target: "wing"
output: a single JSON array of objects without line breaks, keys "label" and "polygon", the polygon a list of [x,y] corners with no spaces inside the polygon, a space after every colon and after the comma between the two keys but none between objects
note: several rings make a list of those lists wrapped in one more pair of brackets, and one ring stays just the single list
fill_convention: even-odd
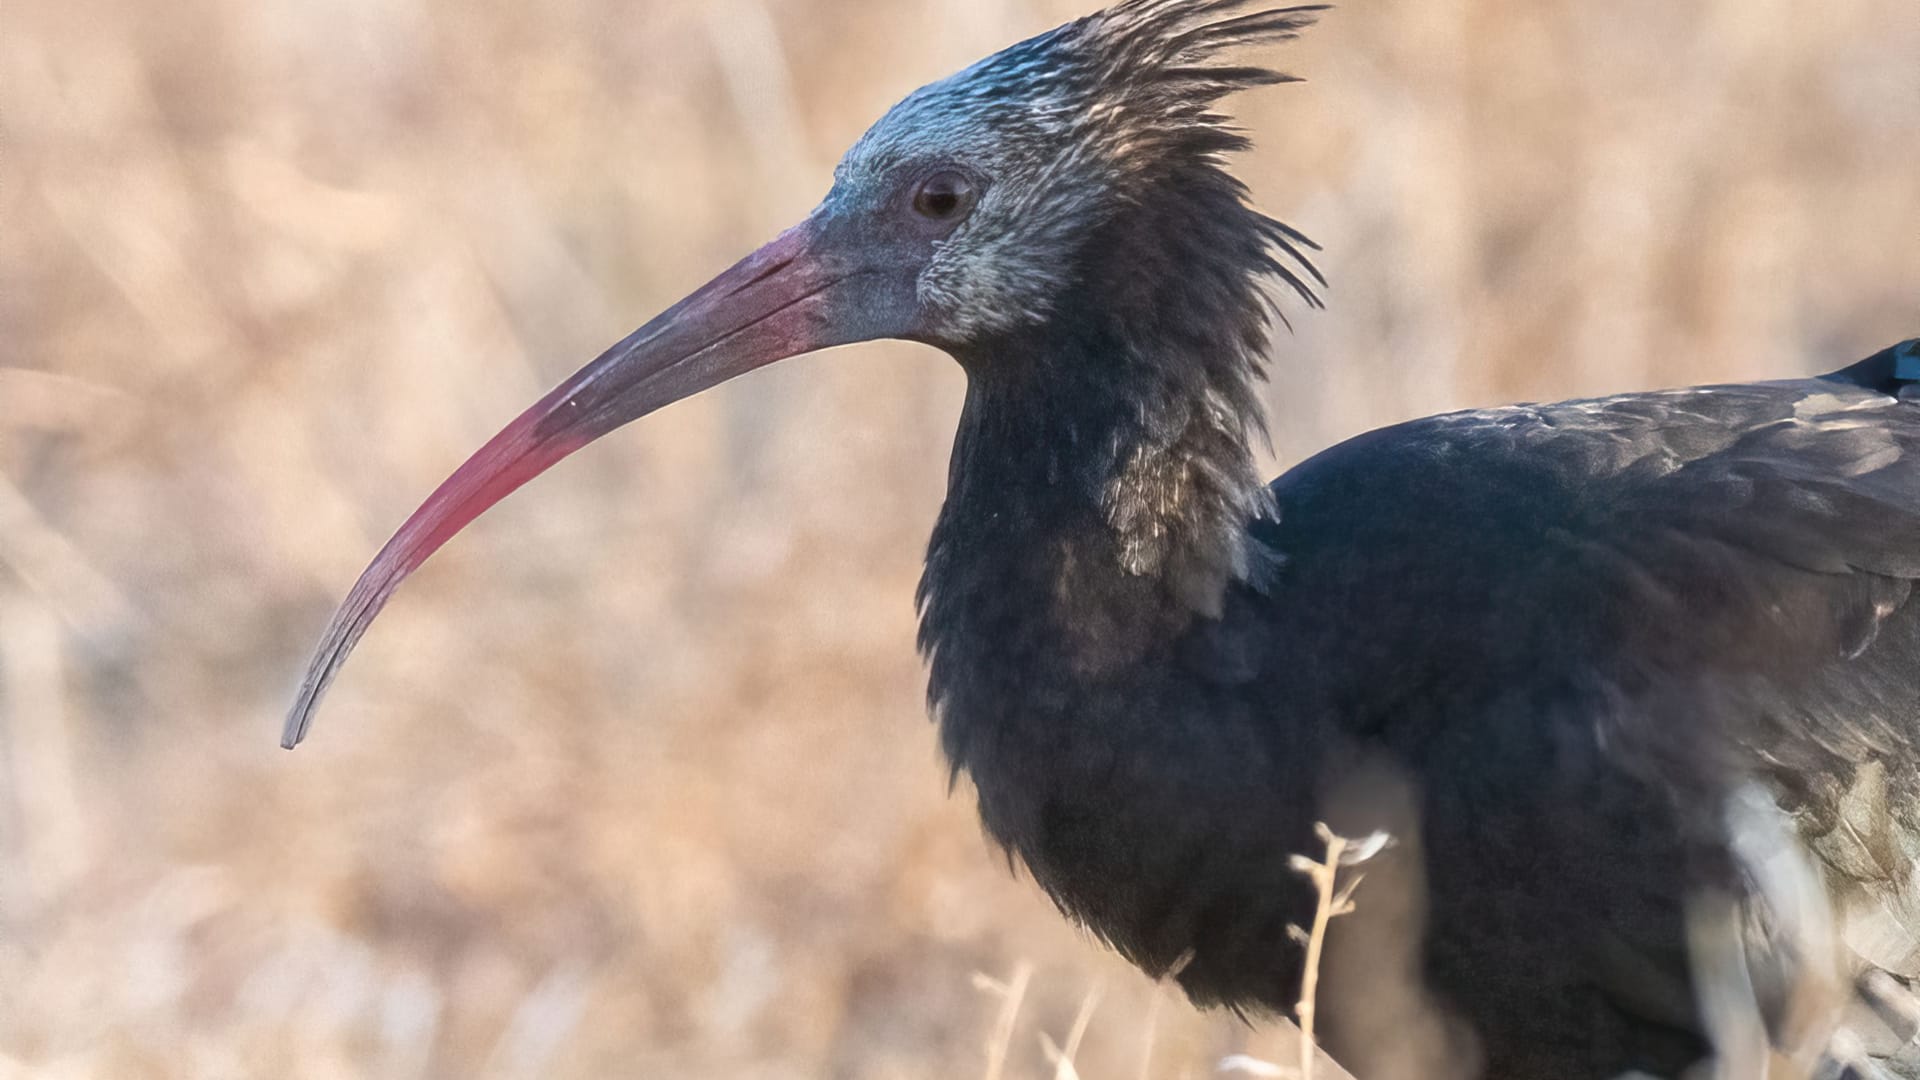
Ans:
[{"label": "wing", "polygon": [[1823,753],[1849,759],[1913,749],[1920,687],[1908,599],[1920,571],[1920,402],[1903,401],[1872,369],[1893,362],[1891,351],[1828,378],[1692,389],[1443,415],[1370,433],[1320,455],[1275,482],[1282,521],[1261,533],[1291,564],[1279,599],[1333,670],[1354,673],[1355,686],[1326,688],[1349,706],[1348,721],[1364,731],[1419,712],[1406,698],[1503,690],[1521,683],[1598,683],[1653,715],[1661,697],[1744,691],[1768,699],[1757,717],[1729,710],[1724,731],[1693,722],[1674,730],[1618,731],[1622,751],[1680,757],[1680,767],[1696,771],[1707,750],[1780,756],[1791,771]]},{"label": "wing", "polygon": [[[1657,952],[1675,920],[1673,869],[1702,846],[1725,853],[1724,879],[1755,885],[1729,820],[1742,793],[1757,785],[1814,856],[1837,932],[1862,966],[1920,978],[1920,602],[1920,402],[1902,399],[1905,377],[1920,377],[1920,343],[1909,343],[1821,379],[1703,388],[1452,414],[1370,433],[1303,464],[1274,485],[1282,520],[1261,533],[1289,562],[1267,604],[1287,609],[1276,654],[1318,656],[1318,664],[1276,677],[1293,701],[1315,701],[1350,730],[1393,745],[1454,797],[1458,850],[1485,851],[1474,816],[1547,770],[1603,769],[1640,778],[1641,788],[1597,785],[1545,792],[1530,810],[1596,818],[1593,854],[1629,835],[1646,845],[1644,867],[1559,858],[1552,871],[1598,890],[1645,897],[1646,920],[1615,929],[1642,953]],[[1517,873],[1538,873],[1533,855],[1517,855]]]}]

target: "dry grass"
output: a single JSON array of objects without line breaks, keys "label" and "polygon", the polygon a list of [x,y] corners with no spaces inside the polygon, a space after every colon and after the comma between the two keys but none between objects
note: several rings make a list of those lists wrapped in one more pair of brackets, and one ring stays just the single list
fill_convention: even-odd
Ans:
[{"label": "dry grass", "polygon": [[[336,0],[8,0],[0,20],[0,1077],[978,1077],[999,1004],[969,980],[1035,965],[1002,1066],[1008,1079],[1056,1075],[1038,1036],[1066,1040],[1089,985],[1106,987],[1071,1060],[1083,1078],[1204,1076],[1228,1052],[1286,1061],[1286,1036],[1191,1013],[1089,944],[985,848],[965,794],[949,799],[923,713],[909,602],[962,384],[926,350],[874,345],[789,364],[640,424],[519,495],[406,589],[349,669],[310,747],[291,757],[274,748],[280,711],[326,612],[379,541],[446,471],[536,392],[812,204],[839,147],[914,84],[1083,9],[1070,0],[560,0],[556,3]],[[1920,10],[1909,0],[1356,0],[1286,58],[1312,84],[1248,99],[1242,112],[1263,146],[1242,168],[1264,203],[1327,244],[1331,309],[1279,344],[1271,396],[1282,463],[1360,428],[1453,405],[1811,370],[1920,331]]]}]

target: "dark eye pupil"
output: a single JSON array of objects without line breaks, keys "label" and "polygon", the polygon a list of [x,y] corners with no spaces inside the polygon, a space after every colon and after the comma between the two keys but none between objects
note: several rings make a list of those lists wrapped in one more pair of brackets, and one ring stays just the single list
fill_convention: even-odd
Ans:
[{"label": "dark eye pupil", "polygon": [[973,191],[971,183],[962,175],[955,173],[941,173],[932,177],[922,184],[915,196],[914,205],[917,212],[929,218],[943,220],[956,216],[970,204]]}]

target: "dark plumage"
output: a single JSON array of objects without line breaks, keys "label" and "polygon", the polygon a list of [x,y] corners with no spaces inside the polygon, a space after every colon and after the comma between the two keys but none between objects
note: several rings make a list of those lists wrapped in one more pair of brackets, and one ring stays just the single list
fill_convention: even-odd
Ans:
[{"label": "dark plumage", "polygon": [[959,359],[970,382],[920,599],[933,702],[952,767],[973,779],[986,827],[1063,907],[1151,974],[1172,974],[1198,1002],[1286,1011],[1298,993],[1300,954],[1286,927],[1309,920],[1312,896],[1288,858],[1315,849],[1315,821],[1400,834],[1382,869],[1406,894],[1371,884],[1354,919],[1334,924],[1323,1005],[1331,1047],[1364,1077],[1383,1076],[1416,1028],[1388,1009],[1393,927],[1368,911],[1419,911],[1405,964],[1444,1016],[1448,1055],[1415,1075],[1600,1078],[1636,1070],[1669,1077],[1714,1052],[1740,1061],[1740,1006],[1785,1053],[1895,1057],[1912,1030],[1894,1015],[1920,965],[1914,861],[1920,854],[1920,604],[1920,406],[1903,399],[1920,361],[1913,341],[1828,377],[1449,414],[1376,431],[1326,451],[1267,486],[1254,471],[1272,285],[1316,305],[1306,238],[1251,208],[1221,159],[1246,143],[1213,109],[1230,92],[1287,78],[1231,59],[1232,50],[1291,38],[1320,9],[1250,10],[1245,0],[1131,0],[1012,48],[905,100],[848,154],[827,201],[807,221],[608,352],[503,431],[405,524],[335,616],[287,727],[291,746],[344,657],[400,580],[475,515],[564,455],[651,409],[784,355],[880,336],[929,341]]}]

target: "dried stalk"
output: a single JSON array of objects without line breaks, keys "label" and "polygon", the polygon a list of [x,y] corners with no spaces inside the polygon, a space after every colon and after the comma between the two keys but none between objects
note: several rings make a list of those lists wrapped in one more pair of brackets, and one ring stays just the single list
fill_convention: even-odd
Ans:
[{"label": "dried stalk", "polygon": [[1389,836],[1377,832],[1357,842],[1338,835],[1322,822],[1315,827],[1327,850],[1323,861],[1296,854],[1290,865],[1310,880],[1316,889],[1316,906],[1311,929],[1289,926],[1291,933],[1306,949],[1300,996],[1295,1007],[1300,1034],[1297,1073],[1301,1080],[1313,1080],[1317,1062],[1316,1007],[1319,973],[1327,930],[1332,920],[1355,911],[1353,895],[1365,875],[1356,873],[1342,884],[1338,871],[1370,860],[1389,844]]}]

